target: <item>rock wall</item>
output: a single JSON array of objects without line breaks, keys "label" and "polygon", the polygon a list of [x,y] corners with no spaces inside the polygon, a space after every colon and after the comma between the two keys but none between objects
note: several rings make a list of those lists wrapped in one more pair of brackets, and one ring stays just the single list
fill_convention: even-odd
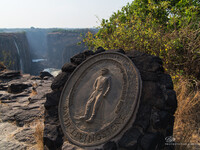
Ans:
[{"label": "rock wall", "polygon": [[82,40],[82,39],[80,36],[81,32],[83,35],[84,33],[89,30],[76,30],[78,31],[68,30],[70,31],[60,32],[54,32],[48,33],[47,38],[47,42],[48,48],[47,53],[47,57],[49,65],[52,68],[61,68],[63,64],[67,62],[73,55],[84,50],[85,48],[85,46],[83,44],[79,46],[76,44]]},{"label": "rock wall", "polygon": [[30,52],[33,59],[38,59],[45,58],[47,54],[47,35],[49,31],[50,33],[50,29],[46,29],[34,28],[32,30],[32,28],[28,30],[26,30],[26,34],[28,42],[30,48]]},{"label": "rock wall", "polygon": [[[174,149],[173,145],[165,145],[165,138],[169,136],[173,135],[174,114],[177,107],[177,103],[176,94],[173,88],[173,84],[170,76],[164,72],[162,65],[162,61],[160,58],[146,54],[136,51],[129,51],[125,52],[121,49],[117,50],[109,50],[111,51],[118,52],[122,53],[126,55],[131,59],[138,69],[141,75],[142,81],[142,87],[141,100],[139,108],[136,119],[131,128],[126,132],[124,134],[121,139],[117,142],[108,141],[103,147],[102,149],[107,150],[114,150],[118,149],[129,150],[155,150]],[[44,134],[44,144],[46,150],[65,149],[65,150],[72,149],[83,149],[69,143],[63,135],[58,117],[58,107],[60,95],[65,83],[75,68],[85,60],[91,56],[106,51],[101,47],[95,52],[89,51],[85,51],[74,56],[70,59],[71,63],[66,63],[62,68],[62,72],[56,77],[51,85],[52,92],[46,95],[45,109]]]},{"label": "rock wall", "polygon": [[2,61],[9,69],[16,70],[22,70],[23,73],[30,73],[31,65],[31,59],[29,47],[25,33],[0,33],[0,61]]}]

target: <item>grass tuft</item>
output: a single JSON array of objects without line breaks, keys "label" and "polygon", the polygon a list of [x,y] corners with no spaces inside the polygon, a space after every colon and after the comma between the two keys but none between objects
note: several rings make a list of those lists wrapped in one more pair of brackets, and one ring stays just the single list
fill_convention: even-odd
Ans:
[{"label": "grass tuft", "polygon": [[43,141],[43,137],[44,125],[43,121],[39,121],[39,119],[35,124],[35,135],[34,133],[35,138],[37,145],[36,143],[37,150],[43,150],[44,148]]},{"label": "grass tuft", "polygon": [[176,140],[175,142],[177,143],[176,148],[177,150],[196,149],[198,144],[200,145],[200,95],[200,90],[196,87],[199,87],[193,84],[187,79],[180,78],[178,82],[176,83],[175,84],[175,90],[177,94],[178,107],[175,114],[174,132],[174,136]]}]

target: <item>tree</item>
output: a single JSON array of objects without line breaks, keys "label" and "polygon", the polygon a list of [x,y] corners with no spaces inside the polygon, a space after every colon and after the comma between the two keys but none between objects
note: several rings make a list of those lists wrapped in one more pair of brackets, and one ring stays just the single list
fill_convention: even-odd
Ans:
[{"label": "tree", "polygon": [[[197,74],[198,74],[198,69],[195,69],[198,65],[200,69],[200,32],[199,28],[200,24],[200,2],[196,0],[177,0],[173,1],[167,0],[136,0],[129,4],[129,3],[120,10],[112,14],[112,16],[107,20],[103,18],[100,25],[99,30],[97,34],[93,34],[89,32],[85,38],[84,41],[91,49],[95,49],[100,46],[106,49],[114,49],[121,48],[125,50],[129,50],[134,49],[146,52],[160,57],[163,59],[165,68],[169,73],[174,74],[183,74],[187,76],[193,76],[200,79]],[[188,71],[192,69],[190,68],[195,68],[191,71]]]}]

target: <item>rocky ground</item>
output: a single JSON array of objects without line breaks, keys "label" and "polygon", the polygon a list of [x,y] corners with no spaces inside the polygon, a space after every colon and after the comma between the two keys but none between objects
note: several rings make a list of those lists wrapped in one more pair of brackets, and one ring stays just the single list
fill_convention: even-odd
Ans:
[{"label": "rocky ground", "polygon": [[50,86],[52,82],[53,78],[46,75],[39,77],[27,75],[21,75],[20,72],[4,70],[0,72],[0,150],[11,150],[15,149],[19,150],[28,149],[35,150],[42,149],[43,145],[43,128],[44,104],[46,100],[45,94],[51,92]]},{"label": "rocky ground", "polygon": [[[21,74],[20,72],[7,70],[4,66],[0,66],[0,150],[44,150],[43,142],[44,122],[44,116],[45,112],[44,105],[46,101],[47,92],[48,93],[52,92],[51,87],[52,82],[55,78],[47,72],[43,72],[38,76],[31,76],[28,74]],[[73,145],[66,141],[63,145],[62,149],[75,150],[81,150]]]}]

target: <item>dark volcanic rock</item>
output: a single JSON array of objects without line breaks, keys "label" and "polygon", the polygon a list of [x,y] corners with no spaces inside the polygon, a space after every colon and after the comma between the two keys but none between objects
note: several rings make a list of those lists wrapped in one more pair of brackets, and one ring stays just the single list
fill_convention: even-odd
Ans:
[{"label": "dark volcanic rock", "polygon": [[103,150],[116,150],[117,148],[117,146],[115,142],[110,142],[106,143],[103,147]]},{"label": "dark volcanic rock", "polygon": [[50,72],[42,71],[44,72],[40,72],[40,78],[44,79],[44,77],[52,77],[54,76],[49,73]]},{"label": "dark volcanic rock", "polygon": [[119,146],[127,149],[136,149],[138,145],[138,141],[137,143],[138,138],[143,134],[136,128],[132,128],[127,131],[125,133],[119,141]]},{"label": "dark volcanic rock", "polygon": [[161,149],[162,148],[158,145],[162,145],[163,144],[160,140],[159,134],[157,133],[148,133],[144,135],[141,139],[141,143],[140,143],[143,149],[144,150],[155,150],[157,146],[157,149]]},{"label": "dark volcanic rock", "polygon": [[70,60],[73,64],[78,65],[84,61],[85,59],[86,61],[86,55],[84,53],[80,53],[76,55],[71,58]]},{"label": "dark volcanic rock", "polygon": [[168,89],[173,89],[173,83],[170,75],[166,74],[159,74],[159,79],[161,84],[166,85],[164,86]]},{"label": "dark volcanic rock", "polygon": [[50,124],[46,124],[44,131],[44,138],[43,138],[46,148],[47,146],[49,150],[53,150],[57,149],[61,147],[63,143],[63,138],[62,140],[63,134],[61,130],[61,127],[56,125]]},{"label": "dark volcanic rock", "polygon": [[105,52],[105,49],[102,47],[98,47],[96,51],[93,53],[96,54],[100,53]]},{"label": "dark volcanic rock", "polygon": [[115,52],[125,54],[125,51],[122,49],[112,49],[114,50],[109,50],[109,52]]},{"label": "dark volcanic rock", "polygon": [[18,126],[22,126],[27,123],[29,123],[36,119],[36,118],[40,118],[42,115],[40,110],[34,109],[30,109],[32,110],[22,110],[17,113],[16,113],[14,117],[16,121]]},{"label": "dark volcanic rock", "polygon": [[19,78],[21,75],[22,74],[18,71],[8,71],[4,72],[0,72],[0,79],[8,79]]},{"label": "dark volcanic rock", "polygon": [[7,90],[8,88],[8,87],[7,83],[1,83],[0,86],[0,90]]},{"label": "dark volcanic rock", "polygon": [[25,89],[32,86],[33,85],[21,83],[12,83],[12,84],[8,86],[8,92],[11,93],[20,93],[24,91],[24,89]]},{"label": "dark volcanic rock", "polygon": [[82,52],[84,53],[82,54],[85,54],[85,56],[89,56],[94,55],[94,52],[90,50],[86,50]]},{"label": "dark volcanic rock", "polygon": [[47,99],[44,105],[46,109],[47,109],[52,106],[58,106],[59,102],[59,98],[61,94],[61,91],[53,91],[53,92],[46,94],[46,99]]},{"label": "dark volcanic rock", "polygon": [[55,78],[51,86],[52,90],[58,89],[64,86],[65,83],[68,79],[70,75],[70,74],[65,72],[61,72],[63,73],[58,74]]},{"label": "dark volcanic rock", "polygon": [[30,80],[40,80],[42,79],[38,76],[31,76]]},{"label": "dark volcanic rock", "polygon": [[62,72],[70,72],[70,73],[74,71],[76,67],[77,66],[71,63],[65,63],[62,68]]}]

